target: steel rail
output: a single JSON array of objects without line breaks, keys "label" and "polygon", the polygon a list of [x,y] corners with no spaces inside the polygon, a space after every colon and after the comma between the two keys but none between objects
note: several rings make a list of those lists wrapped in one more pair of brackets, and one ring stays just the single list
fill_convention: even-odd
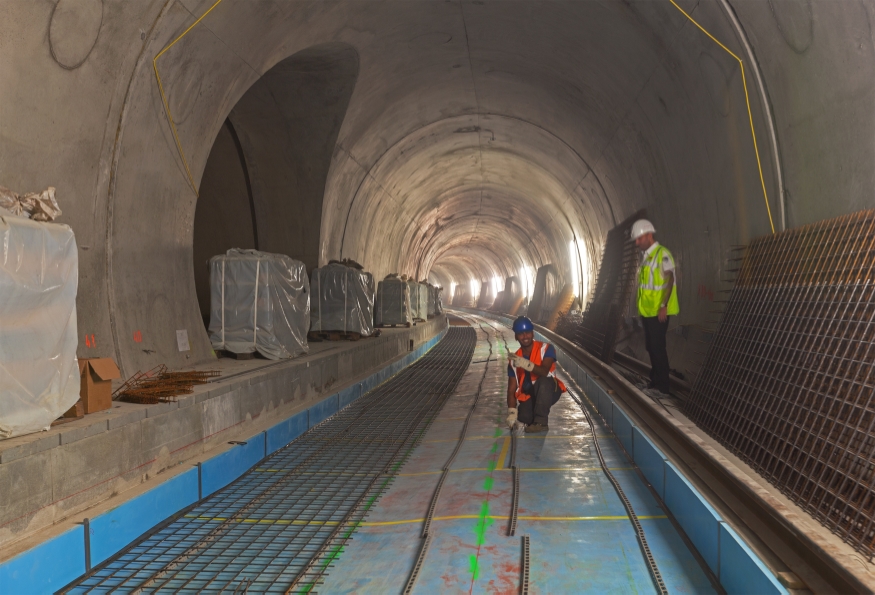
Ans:
[{"label": "steel rail", "polygon": [[538,331],[599,378],[604,387],[614,390],[613,396],[633,419],[673,462],[682,466],[685,475],[697,488],[706,493],[711,504],[739,521],[753,532],[767,550],[757,552],[773,560],[777,560],[805,581],[813,591],[834,590],[841,593],[867,593],[871,591],[862,581],[835,559],[807,534],[794,525],[769,503],[762,498],[753,487],[736,476],[672,419],[630,384],[614,369],[595,358],[583,349],[540,325],[535,325]]},{"label": "steel rail", "polygon": [[528,535],[524,535],[521,539],[521,566],[520,589],[520,595],[529,595],[530,560],[530,539]]}]

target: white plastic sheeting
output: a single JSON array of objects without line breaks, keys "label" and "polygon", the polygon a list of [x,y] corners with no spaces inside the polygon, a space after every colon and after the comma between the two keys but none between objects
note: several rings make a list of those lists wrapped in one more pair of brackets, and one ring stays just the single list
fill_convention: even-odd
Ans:
[{"label": "white plastic sheeting", "polygon": [[215,256],[210,259],[211,291],[211,309],[209,335],[213,348],[239,354],[257,352],[269,359],[275,360],[293,357],[308,351],[307,336],[309,321],[310,299],[309,283],[304,264],[284,255],[251,250],[231,249],[224,255]]},{"label": "white plastic sheeting", "polygon": [[46,429],[79,399],[80,377],[76,355],[77,341],[76,298],[78,283],[78,256],[74,234],[69,226],[32,221],[0,210],[0,438],[9,438]]},{"label": "white plastic sheeting", "polygon": [[337,263],[331,263],[323,267],[312,270],[311,285],[313,292],[313,303],[311,311],[311,331],[328,331],[358,333],[363,337],[370,336],[373,332],[374,308],[374,280],[371,274]]},{"label": "white plastic sheeting", "polygon": [[412,324],[410,294],[408,284],[397,277],[388,277],[378,284],[375,308],[375,320],[377,326],[392,325],[407,325]]},{"label": "white plastic sheeting", "polygon": [[427,320],[428,314],[428,290],[426,285],[410,279],[408,282],[410,297],[412,317],[416,320]]}]

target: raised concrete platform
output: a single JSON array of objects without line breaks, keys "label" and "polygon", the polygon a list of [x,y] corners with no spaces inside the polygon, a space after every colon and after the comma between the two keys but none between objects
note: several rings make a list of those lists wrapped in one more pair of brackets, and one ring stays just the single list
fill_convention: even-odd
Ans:
[{"label": "raised concrete platform", "polygon": [[352,342],[313,343],[308,355],[284,362],[220,360],[208,368],[221,370],[224,376],[209,384],[196,387],[193,394],[180,397],[176,403],[149,405],[114,402],[113,408],[41,433],[0,441],[0,561],[18,553],[35,532],[53,526],[109,498],[148,482],[164,471],[227,446],[227,442],[249,436],[315,404],[325,396],[358,381],[430,339],[448,326],[445,316],[410,328],[384,329],[381,337]]}]

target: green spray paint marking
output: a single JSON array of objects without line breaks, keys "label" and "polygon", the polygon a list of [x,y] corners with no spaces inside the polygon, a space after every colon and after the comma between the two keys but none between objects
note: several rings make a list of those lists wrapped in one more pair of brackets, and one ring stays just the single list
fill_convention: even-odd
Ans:
[{"label": "green spray paint marking", "polygon": [[494,481],[494,479],[490,476],[489,476],[485,478],[484,483],[484,488],[486,492],[490,491],[493,485]]},{"label": "green spray paint marking", "polygon": [[469,558],[470,567],[469,570],[473,576],[472,580],[476,581],[479,576],[479,565],[478,558],[476,554],[471,554]]},{"label": "green spray paint marking", "polygon": [[493,454],[497,451],[498,447],[498,443],[496,442],[494,443],[493,444],[492,449],[489,451]]}]

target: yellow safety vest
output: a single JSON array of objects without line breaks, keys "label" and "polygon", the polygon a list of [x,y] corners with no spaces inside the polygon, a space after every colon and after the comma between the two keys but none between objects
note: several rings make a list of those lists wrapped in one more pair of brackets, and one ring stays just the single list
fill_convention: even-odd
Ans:
[{"label": "yellow safety vest", "polygon": [[[663,245],[658,245],[651,255],[645,257],[639,270],[639,280],[637,302],[639,314],[644,317],[657,317],[663,297],[663,292],[667,284],[661,265],[663,257],[666,256],[674,262],[671,254]],[[679,305],[677,295],[676,273],[675,280],[667,306],[667,316],[679,314]]]}]

